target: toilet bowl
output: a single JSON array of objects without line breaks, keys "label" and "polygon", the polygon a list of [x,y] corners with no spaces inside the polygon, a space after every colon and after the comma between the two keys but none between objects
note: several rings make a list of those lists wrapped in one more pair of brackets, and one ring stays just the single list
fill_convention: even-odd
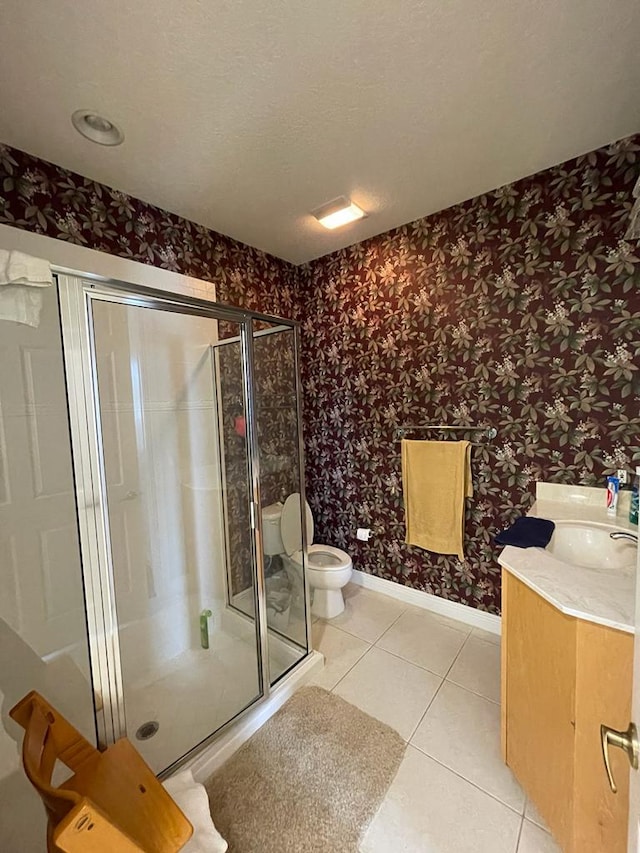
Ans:
[{"label": "toilet bowl", "polygon": [[[313,591],[312,614],[321,618],[332,618],[344,611],[344,603],[342,589],[350,580],[352,573],[352,561],[349,555],[340,549],[327,545],[313,544],[314,523],[310,508],[305,501],[305,510],[308,556],[306,567],[308,582]],[[281,509],[279,523],[279,532],[282,545],[281,555],[285,569],[292,583],[294,597],[301,600],[304,594],[303,579],[303,569],[304,553],[302,549],[302,536],[299,492],[288,497]],[[263,519],[271,525],[268,537],[265,529],[265,537],[269,550],[273,551],[280,544],[275,537],[275,523],[277,519],[277,505],[273,505],[263,510]]]}]

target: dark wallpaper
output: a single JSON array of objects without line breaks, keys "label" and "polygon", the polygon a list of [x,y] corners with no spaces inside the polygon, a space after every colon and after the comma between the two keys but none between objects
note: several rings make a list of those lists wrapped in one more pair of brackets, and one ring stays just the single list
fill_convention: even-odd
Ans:
[{"label": "dark wallpaper", "polygon": [[[623,240],[640,162],[640,137],[615,144],[321,259],[305,269],[302,297],[305,310],[303,359],[308,493],[317,522],[317,538],[350,551],[358,569],[494,613],[500,610],[500,573],[493,536],[533,504],[536,479],[602,486],[613,469],[639,464],[640,246]],[[404,424],[494,425],[498,438],[473,448],[474,497],[467,503],[465,561],[405,545],[400,446],[396,428]],[[372,527],[374,536],[367,544],[355,540],[356,527]],[[463,429],[449,437],[480,440]]]},{"label": "dark wallpaper", "polygon": [[296,292],[297,272],[292,265],[212,231],[191,221],[165,211],[101,184],[12,148],[0,144],[0,223],[28,230],[214,283],[218,300],[251,310],[296,319],[298,311]]},{"label": "dark wallpaper", "polygon": [[[308,495],[316,518],[316,540],[347,549],[361,570],[495,613],[499,610],[500,578],[492,536],[532,504],[536,479],[600,485],[613,469],[639,463],[640,246],[624,241],[632,188],[640,169],[640,136],[621,142],[336,253],[299,269],[184,219],[24,153],[0,145],[0,222],[215,282],[219,301],[295,319],[303,318],[303,365]],[[467,506],[465,562],[405,545],[397,427],[406,424],[494,425],[498,438],[473,448],[474,496]],[[356,526],[372,526],[375,535],[369,543],[356,542]],[[463,430],[455,438],[474,438]]]}]

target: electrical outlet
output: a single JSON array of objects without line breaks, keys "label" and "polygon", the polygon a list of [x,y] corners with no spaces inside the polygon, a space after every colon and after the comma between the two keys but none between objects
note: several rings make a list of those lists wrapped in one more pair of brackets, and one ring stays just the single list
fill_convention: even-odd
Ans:
[{"label": "electrical outlet", "polygon": [[628,473],[626,469],[617,469],[616,475],[619,480],[621,486],[627,484],[628,480]]}]

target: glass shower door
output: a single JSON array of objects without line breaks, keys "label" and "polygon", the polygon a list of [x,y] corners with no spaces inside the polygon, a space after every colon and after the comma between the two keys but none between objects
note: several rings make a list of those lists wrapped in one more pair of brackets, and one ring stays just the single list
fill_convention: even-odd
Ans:
[{"label": "glass shower door", "polygon": [[[210,347],[218,338],[218,319],[177,309],[168,304],[153,305],[102,297],[89,299],[94,379],[97,397],[99,443],[102,449],[102,473],[113,596],[117,613],[117,639],[121,672],[120,701],[124,706],[127,733],[156,772],[162,771],[220,728],[263,693],[257,621],[245,619],[226,606],[225,533],[216,390]],[[240,505],[247,509],[251,503],[249,452],[246,435],[235,433],[236,480],[233,485]],[[248,523],[237,531],[237,546],[251,557],[244,576],[249,596],[257,597],[253,529]],[[239,347],[237,370],[244,377],[243,353]],[[236,323],[236,334],[242,335],[241,323]]]},{"label": "glass shower door", "polygon": [[[310,646],[307,634],[308,615],[302,527],[302,519],[289,518],[289,528],[299,532],[300,546],[295,554],[287,555],[280,534],[282,511],[287,498],[303,493],[299,428],[300,410],[298,381],[296,332],[292,325],[259,319],[252,324],[252,365],[257,456],[259,463],[260,510],[262,526],[262,561],[264,574],[269,680],[272,686],[306,655]],[[236,612],[253,619],[255,602],[250,584],[249,557],[237,544],[237,534],[246,524],[244,502],[238,500],[235,485],[237,481],[237,433],[245,428],[242,410],[242,381],[239,358],[242,343],[232,328],[224,328],[214,351],[214,363],[218,378],[218,402],[223,455],[223,482],[227,514],[229,606]]]},{"label": "glass shower door", "polygon": [[[281,514],[289,496],[298,496],[304,491],[301,467],[296,341],[294,327],[261,321],[254,325],[253,340],[255,405],[260,467],[260,491],[262,506],[266,508],[263,528],[274,522],[265,517]],[[287,519],[290,535],[300,543],[295,553],[287,554],[285,549],[274,555],[267,536],[263,537],[266,606],[268,627],[270,680],[273,685],[307,654],[307,600],[304,541],[301,515],[298,502],[298,517]]]}]

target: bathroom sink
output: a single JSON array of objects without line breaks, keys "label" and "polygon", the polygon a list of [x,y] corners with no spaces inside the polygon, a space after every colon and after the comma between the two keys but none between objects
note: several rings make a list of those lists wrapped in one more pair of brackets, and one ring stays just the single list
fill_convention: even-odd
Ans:
[{"label": "bathroom sink", "polygon": [[637,545],[629,540],[611,540],[610,534],[621,529],[616,526],[594,522],[566,520],[555,522],[555,529],[551,540],[545,550],[555,558],[573,565],[593,569],[635,569],[637,553]]}]

